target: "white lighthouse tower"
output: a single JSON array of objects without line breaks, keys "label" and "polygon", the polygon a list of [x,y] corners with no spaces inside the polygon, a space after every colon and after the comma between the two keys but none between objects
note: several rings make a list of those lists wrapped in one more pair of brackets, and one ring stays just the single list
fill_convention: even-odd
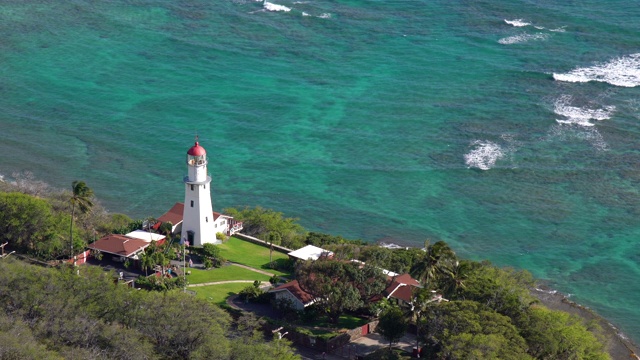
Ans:
[{"label": "white lighthouse tower", "polygon": [[211,177],[207,174],[207,158],[205,149],[199,145],[197,137],[195,145],[190,148],[187,153],[187,159],[188,175],[184,178],[185,188],[185,197],[181,238],[188,241],[193,246],[201,246],[206,243],[220,243],[216,238],[216,233],[214,229],[214,217],[210,192]]}]

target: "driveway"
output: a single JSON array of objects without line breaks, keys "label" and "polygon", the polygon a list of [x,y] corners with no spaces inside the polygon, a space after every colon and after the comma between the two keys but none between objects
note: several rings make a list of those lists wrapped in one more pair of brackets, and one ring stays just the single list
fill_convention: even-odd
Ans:
[{"label": "driveway", "polygon": [[[380,348],[389,346],[389,343],[380,334],[372,333],[358,339],[349,344],[355,345],[355,350],[358,355],[366,355]],[[399,342],[393,345],[394,348],[400,348],[407,352],[411,353],[415,345],[416,338],[415,334],[411,334],[407,333]]]}]

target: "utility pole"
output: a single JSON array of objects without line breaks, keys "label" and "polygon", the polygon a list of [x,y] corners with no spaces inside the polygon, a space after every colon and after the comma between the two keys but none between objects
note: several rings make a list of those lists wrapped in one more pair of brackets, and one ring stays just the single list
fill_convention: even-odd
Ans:
[{"label": "utility pole", "polygon": [[184,237],[182,242],[183,244],[183,280],[184,278],[183,292],[186,293],[186,241],[188,241]]}]

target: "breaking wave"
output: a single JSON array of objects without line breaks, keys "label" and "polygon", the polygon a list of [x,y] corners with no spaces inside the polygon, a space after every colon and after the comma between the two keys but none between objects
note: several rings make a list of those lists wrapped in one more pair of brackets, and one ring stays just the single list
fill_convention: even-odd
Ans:
[{"label": "breaking wave", "polygon": [[560,74],[554,73],[553,78],[558,81],[573,82],[588,82],[590,81],[605,82],[615,86],[626,87],[634,87],[640,85],[640,53],[636,53],[628,56],[614,59],[606,63],[598,64],[591,67],[581,68],[577,68],[568,73]]},{"label": "breaking wave", "polygon": [[522,43],[534,40],[546,40],[549,36],[548,34],[540,33],[534,34],[522,34],[511,36],[498,40],[498,43],[505,45],[515,44]]},{"label": "breaking wave", "polygon": [[499,145],[490,141],[475,140],[470,146],[474,148],[470,152],[464,155],[466,165],[470,168],[477,168],[483,170],[488,170],[495,166],[496,161],[504,156],[504,153]]},{"label": "breaking wave", "polygon": [[531,25],[531,23],[526,22],[522,19],[518,19],[510,20],[504,19],[504,22],[515,27],[523,27]]},{"label": "breaking wave", "polygon": [[272,3],[265,1],[263,4],[264,9],[268,11],[272,11],[279,12],[279,11],[286,12],[290,12],[291,10],[291,8],[281,5]]},{"label": "breaking wave", "polygon": [[554,112],[566,119],[556,119],[557,122],[561,124],[574,124],[582,126],[595,126],[590,120],[595,120],[600,121],[610,119],[610,118],[615,110],[615,106],[605,106],[607,107],[597,109],[583,108],[569,105],[573,99],[570,95],[563,95],[554,102]]}]

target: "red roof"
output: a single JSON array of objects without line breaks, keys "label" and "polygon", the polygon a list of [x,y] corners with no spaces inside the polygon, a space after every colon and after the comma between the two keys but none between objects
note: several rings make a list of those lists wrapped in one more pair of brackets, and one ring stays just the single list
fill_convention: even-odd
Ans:
[{"label": "red roof", "polygon": [[183,221],[184,204],[179,202],[178,202],[173,205],[174,206],[164,214],[158,218],[158,222],[171,222],[174,226],[178,224]]},{"label": "red roof", "polygon": [[127,257],[129,257],[149,246],[150,242],[138,239],[132,238],[122,235],[113,234],[104,237],[89,245],[89,248],[112,254]]},{"label": "red roof", "polygon": [[391,283],[384,291],[387,297],[391,297],[399,299],[404,301],[408,303],[412,301],[412,287],[419,287],[420,285],[418,281],[414,279],[408,274],[402,274],[391,279]]},{"label": "red roof", "polygon": [[206,152],[204,148],[199,145],[199,142],[196,141],[194,146],[193,146],[188,150],[187,154],[193,156],[201,156],[206,155]]},{"label": "red roof", "polygon": [[314,296],[308,293],[301,289],[297,280],[294,280],[279,286],[274,289],[270,290],[270,292],[284,291],[288,291],[305,305],[305,306],[310,303],[314,300]]}]

